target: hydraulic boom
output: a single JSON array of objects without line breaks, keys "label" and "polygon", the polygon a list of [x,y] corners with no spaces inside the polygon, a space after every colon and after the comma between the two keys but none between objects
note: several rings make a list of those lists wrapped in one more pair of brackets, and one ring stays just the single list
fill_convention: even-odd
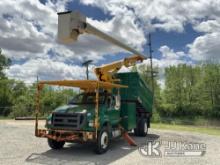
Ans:
[{"label": "hydraulic boom", "polygon": [[127,45],[114,38],[107,34],[99,30],[93,26],[89,24],[86,20],[86,16],[85,16],[79,12],[75,11],[76,12],[67,11],[69,12],[64,12],[58,13],[58,40],[63,43],[70,43],[76,41],[77,41],[79,35],[85,33],[92,34],[96,36],[112,43],[134,54],[145,57],[143,54]]},{"label": "hydraulic boom", "polygon": [[114,79],[114,73],[118,73],[116,72],[121,69],[122,65],[123,66],[127,67],[132,66],[136,64],[136,62],[141,62],[145,59],[141,56],[137,55],[132,55],[134,56],[131,56],[122,60],[118,61],[108,64],[95,68],[94,71],[98,79],[98,80],[108,82],[113,82],[118,80],[116,79]]}]

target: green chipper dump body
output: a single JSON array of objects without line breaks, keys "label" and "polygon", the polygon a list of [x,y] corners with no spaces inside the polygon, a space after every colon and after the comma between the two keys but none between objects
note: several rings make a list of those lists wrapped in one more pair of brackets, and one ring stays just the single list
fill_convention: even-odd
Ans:
[{"label": "green chipper dump body", "polygon": [[152,113],[153,95],[147,84],[144,82],[140,75],[136,72],[130,72],[126,73],[119,73],[115,76],[120,80],[120,84],[126,85],[129,87],[120,89],[121,101],[122,101],[121,108],[121,115],[123,119],[122,121],[122,125],[128,130],[132,128],[134,128],[141,118],[145,118],[150,124],[150,118]]},{"label": "green chipper dump body", "polygon": [[116,77],[120,79],[120,84],[126,85],[129,87],[127,88],[123,88],[120,90],[121,98],[122,101],[126,101],[131,102],[136,101],[140,103],[144,108],[146,111],[152,113],[153,95],[151,91],[148,87],[148,86],[142,79],[137,72],[129,72],[127,73],[118,73]]}]

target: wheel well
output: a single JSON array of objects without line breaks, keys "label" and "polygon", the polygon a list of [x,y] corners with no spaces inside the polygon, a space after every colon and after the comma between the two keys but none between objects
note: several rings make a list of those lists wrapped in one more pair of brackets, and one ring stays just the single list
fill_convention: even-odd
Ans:
[{"label": "wheel well", "polygon": [[109,122],[107,121],[105,122],[104,122],[102,126],[105,127],[109,128],[107,129],[110,130],[111,128],[111,126]]}]

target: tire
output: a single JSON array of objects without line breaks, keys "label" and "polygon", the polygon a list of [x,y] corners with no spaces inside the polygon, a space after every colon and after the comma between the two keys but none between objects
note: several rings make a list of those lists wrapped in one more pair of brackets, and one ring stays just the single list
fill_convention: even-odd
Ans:
[{"label": "tire", "polygon": [[136,128],[134,128],[134,134],[135,136],[139,136],[139,129],[138,122]]},{"label": "tire", "polygon": [[139,136],[145,137],[148,133],[148,124],[146,119],[141,119],[139,123]]},{"label": "tire", "polygon": [[110,142],[109,129],[108,131],[107,127],[103,127],[99,133],[98,132],[98,136],[95,148],[95,153],[98,154],[102,154],[106,152],[108,150]]},{"label": "tire", "polygon": [[59,142],[51,139],[48,139],[48,146],[49,144],[50,148],[55,149],[59,149],[63,148],[63,147],[65,143],[65,141],[63,141]]}]

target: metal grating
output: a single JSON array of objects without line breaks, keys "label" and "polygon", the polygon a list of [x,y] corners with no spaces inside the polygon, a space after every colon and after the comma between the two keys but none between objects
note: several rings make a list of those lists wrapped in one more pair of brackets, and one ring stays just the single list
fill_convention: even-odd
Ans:
[{"label": "metal grating", "polygon": [[58,129],[64,129],[79,130],[83,126],[86,121],[86,114],[84,113],[85,114],[79,113],[65,113],[55,112],[54,114],[53,112],[52,118],[52,122],[53,128]]}]

